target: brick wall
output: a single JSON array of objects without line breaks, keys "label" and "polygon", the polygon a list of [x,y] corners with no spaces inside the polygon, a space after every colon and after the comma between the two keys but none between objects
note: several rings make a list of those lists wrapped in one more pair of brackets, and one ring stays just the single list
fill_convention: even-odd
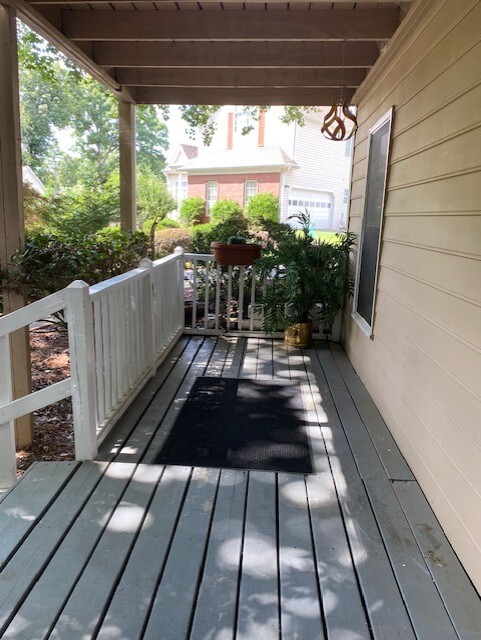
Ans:
[{"label": "brick wall", "polygon": [[218,199],[226,198],[238,202],[242,207],[244,204],[244,184],[246,180],[258,180],[258,193],[272,192],[279,197],[281,173],[244,173],[246,174],[214,175],[192,175],[188,176],[188,197],[202,197],[204,200],[206,196],[206,182],[210,181],[214,181],[218,183]]}]

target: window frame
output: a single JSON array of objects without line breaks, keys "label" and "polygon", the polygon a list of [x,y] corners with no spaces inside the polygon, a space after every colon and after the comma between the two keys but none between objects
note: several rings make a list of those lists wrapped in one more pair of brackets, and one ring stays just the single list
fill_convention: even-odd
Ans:
[{"label": "window frame", "polygon": [[[369,130],[367,158],[366,184],[362,225],[362,229],[358,249],[356,273],[355,286],[353,300],[353,308],[351,316],[369,339],[373,339],[374,321],[377,297],[377,288],[381,247],[385,213],[385,205],[389,172],[389,167],[392,138],[392,130],[394,111],[392,106],[383,116],[381,116]],[[362,252],[364,244],[366,213],[368,198],[368,185],[370,162],[371,145],[374,134],[386,124],[389,121],[388,134],[388,142],[384,175],[384,182],[382,196],[378,243],[377,250],[374,282],[373,285],[373,296],[370,323],[365,320],[357,310],[361,269]]]},{"label": "window frame", "polygon": [[[258,194],[259,192],[259,181],[255,179],[251,179],[249,180],[245,180],[244,185],[244,206],[246,206],[250,198]],[[247,187],[248,183],[255,183],[255,189],[256,189],[255,193],[249,195],[249,198],[247,192]]]},{"label": "window frame", "polygon": [[[210,181],[206,181],[205,186],[206,191],[205,192],[206,198],[205,196],[206,208],[206,212],[210,217],[210,212],[212,205],[216,203],[218,200],[219,189],[219,185],[218,181],[212,180],[208,180]],[[209,185],[215,185],[216,194],[215,198],[216,199],[211,202],[209,199]]]}]

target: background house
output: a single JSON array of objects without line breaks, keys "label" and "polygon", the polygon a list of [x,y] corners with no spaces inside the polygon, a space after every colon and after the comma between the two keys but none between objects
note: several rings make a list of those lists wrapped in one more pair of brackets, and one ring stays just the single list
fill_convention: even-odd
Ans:
[{"label": "background house", "polygon": [[[207,211],[216,200],[223,198],[234,200],[244,207],[250,196],[268,191],[279,197],[281,221],[301,210],[309,210],[313,227],[320,230],[339,230],[347,225],[347,212],[350,163],[352,145],[348,142],[333,143],[325,139],[320,130],[323,118],[318,114],[307,114],[304,126],[282,123],[280,119],[282,109],[275,107],[256,118],[241,107],[225,106],[216,116],[217,131],[209,147],[198,146],[198,155],[188,158],[184,148],[192,146],[182,144],[177,147],[165,172],[171,192],[179,203],[186,195],[205,198]],[[247,127],[252,127],[251,131],[245,135],[241,132]]]}]

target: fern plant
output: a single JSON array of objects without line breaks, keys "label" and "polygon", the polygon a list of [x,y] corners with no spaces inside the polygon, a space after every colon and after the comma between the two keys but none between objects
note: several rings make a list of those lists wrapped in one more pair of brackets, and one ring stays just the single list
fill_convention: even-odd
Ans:
[{"label": "fern plant", "polygon": [[309,213],[300,213],[293,216],[301,227],[299,231],[269,249],[256,263],[256,269],[268,282],[262,301],[264,311],[263,330],[269,333],[283,329],[294,324],[307,322],[314,319],[322,321],[326,333],[331,333],[332,324],[343,305],[346,297],[353,292],[353,282],[349,272],[349,255],[356,238],[352,233],[336,234],[336,242],[332,243],[324,241],[315,240],[310,230],[310,220]]}]

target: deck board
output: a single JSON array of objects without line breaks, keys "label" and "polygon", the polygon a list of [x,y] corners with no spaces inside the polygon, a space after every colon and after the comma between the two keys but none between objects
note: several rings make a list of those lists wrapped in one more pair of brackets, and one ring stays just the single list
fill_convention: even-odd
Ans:
[{"label": "deck board", "polygon": [[414,480],[413,474],[407,464],[372,399],[354,370],[344,351],[337,345],[331,346],[331,352],[360,415],[390,479],[403,480]]},{"label": "deck board", "polygon": [[190,636],[191,640],[201,640],[205,638],[220,638],[224,640],[233,639],[236,620],[236,610],[244,527],[244,520],[247,484],[247,471],[229,470],[222,471],[208,546],[205,565],[199,588]]},{"label": "deck board", "polygon": [[249,478],[241,570],[236,638],[240,640],[278,640],[280,624],[279,615],[279,590],[276,491],[276,474],[254,471],[249,473]]},{"label": "deck board", "polygon": [[[398,449],[393,444],[380,416],[343,353],[323,347],[300,350],[264,338],[218,337],[182,338],[103,443],[98,462],[37,464],[0,502],[1,556],[4,570],[0,575],[0,634],[1,638],[69,640],[292,640],[481,640],[481,604]],[[310,475],[149,465],[175,421],[198,375],[299,381],[302,393],[315,473]]]},{"label": "deck board", "polygon": [[0,569],[4,565],[26,535],[31,530],[74,472],[77,466],[75,462],[64,463],[52,463],[37,463],[29,474],[26,482],[18,482],[15,492],[10,492],[0,504]]},{"label": "deck board", "polygon": [[163,571],[171,542],[184,501],[191,475],[191,469],[184,467],[168,467],[164,471],[154,497],[126,566],[122,574],[111,599],[96,640],[108,640],[121,637],[130,638],[140,638],[153,595]]}]

